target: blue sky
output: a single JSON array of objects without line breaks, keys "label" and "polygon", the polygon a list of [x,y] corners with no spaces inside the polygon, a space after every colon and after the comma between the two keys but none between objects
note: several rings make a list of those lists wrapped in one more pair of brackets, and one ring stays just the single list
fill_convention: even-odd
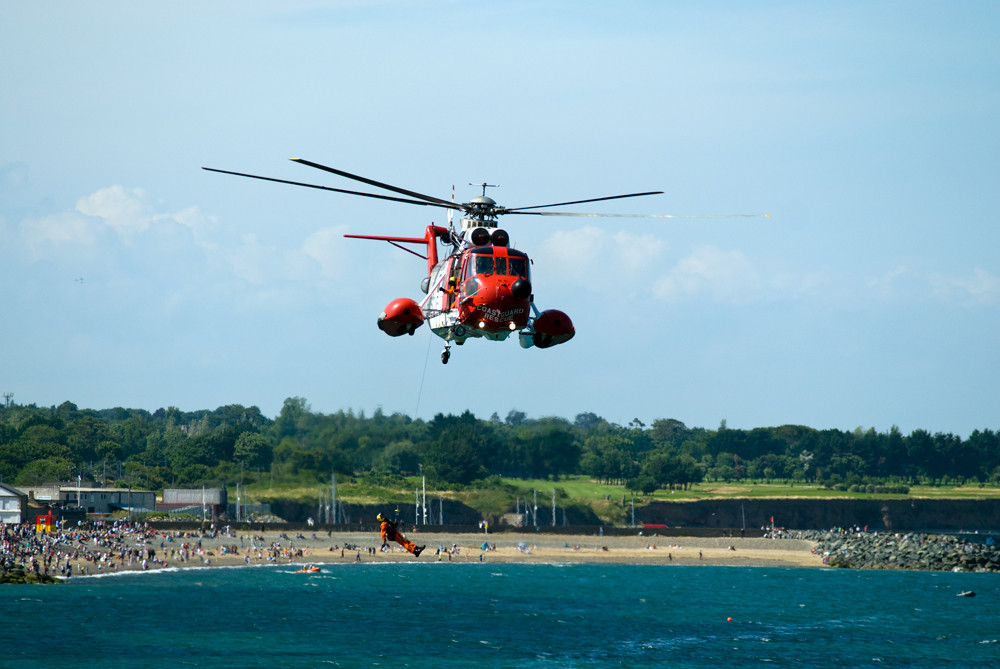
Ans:
[{"label": "blue sky", "polygon": [[[398,412],[428,418],[439,412],[567,417],[589,410],[618,423],[674,417],[691,426],[755,427],[791,423],[823,428],[925,429],[960,434],[1000,426],[1000,5],[987,2],[593,2],[292,2],[6,3],[0,9],[0,389],[21,403],[199,409],[240,402],[276,416],[286,396],[304,396],[316,411]],[[425,263],[388,245],[343,239],[343,233],[419,235],[429,222],[446,223],[442,212],[204,172],[201,165],[348,188],[356,185],[287,160],[301,157],[425,193],[464,200],[478,194],[469,182],[500,184],[489,195],[510,207],[652,190],[665,195],[594,205],[589,211],[672,214],[771,213],[772,219],[602,219],[510,217],[503,222],[515,246],[532,256],[535,303],[568,312],[578,329],[575,340],[551,350],[522,350],[515,342],[469,342],[440,365],[441,342],[424,329],[417,336],[390,340],[374,326],[382,307],[395,297],[417,297]]]}]

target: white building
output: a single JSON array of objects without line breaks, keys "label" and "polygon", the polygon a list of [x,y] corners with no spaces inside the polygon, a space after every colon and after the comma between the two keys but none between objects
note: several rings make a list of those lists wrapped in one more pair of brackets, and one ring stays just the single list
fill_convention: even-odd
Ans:
[{"label": "white building", "polygon": [[0,522],[8,524],[19,524],[28,519],[27,495],[19,490],[0,483]]},{"label": "white building", "polygon": [[55,485],[51,486],[26,487],[25,491],[32,494],[36,501],[56,506],[80,507],[88,514],[108,514],[119,511],[145,512],[154,510],[156,503],[156,493],[151,491],[121,488],[93,488],[87,487]]}]

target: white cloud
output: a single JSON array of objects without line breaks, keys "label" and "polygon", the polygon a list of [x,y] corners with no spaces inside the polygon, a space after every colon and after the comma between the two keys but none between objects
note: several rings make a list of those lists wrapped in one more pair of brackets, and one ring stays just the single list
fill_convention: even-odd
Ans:
[{"label": "white cloud", "polygon": [[755,267],[740,251],[724,251],[709,245],[696,247],[690,255],[682,259],[666,274],[655,281],[652,291],[655,298],[672,301],[693,297],[708,297],[718,302],[735,303],[745,303],[761,297],[764,283]]},{"label": "white cloud", "polygon": [[980,268],[974,268],[971,272],[962,275],[941,273],[932,273],[928,278],[934,296],[946,299],[963,298],[970,302],[980,304],[997,302],[1000,297],[1000,277]]},{"label": "white cloud", "polygon": [[99,230],[91,221],[75,212],[65,212],[38,219],[28,219],[21,222],[20,227],[20,234],[23,241],[35,256],[43,255],[45,249],[54,246],[87,247],[93,246],[99,235]]},{"label": "white cloud", "polygon": [[655,269],[664,256],[665,243],[651,235],[637,235],[623,230],[612,234],[593,226],[586,226],[580,229],[553,234],[543,243],[541,252],[546,258],[546,267],[558,275],[576,281],[588,281],[594,278],[604,279],[608,277],[634,279]]},{"label": "white cloud", "polygon": [[645,271],[659,265],[662,260],[666,245],[660,240],[650,235],[636,235],[626,231],[619,231],[613,235],[612,239],[614,243],[614,252],[626,272],[636,273]]},{"label": "white cloud", "polygon": [[325,278],[338,278],[343,272],[345,262],[344,235],[347,230],[347,226],[337,226],[320,229],[312,233],[306,238],[301,247],[301,252],[318,264],[321,276]]},{"label": "white cloud", "polygon": [[226,259],[236,276],[252,284],[261,284],[268,280],[269,276],[267,269],[270,259],[276,253],[275,249],[263,246],[258,243],[256,236],[251,234],[242,236],[241,243],[225,252]]},{"label": "white cloud", "polygon": [[216,217],[207,215],[197,206],[191,206],[169,216],[174,220],[192,230],[196,242],[205,249],[216,249],[220,245],[210,240],[209,236],[216,231],[218,224]]},{"label": "white cloud", "polygon": [[129,189],[119,185],[114,185],[100,190],[77,201],[76,210],[83,214],[101,219],[109,226],[120,234],[127,235],[145,231],[152,221],[163,216],[158,216],[154,213],[144,190],[139,188]]},{"label": "white cloud", "polygon": [[216,219],[203,213],[198,206],[187,207],[178,212],[161,212],[147,192],[141,188],[129,188],[119,185],[113,185],[101,189],[90,195],[80,198],[76,204],[76,212],[98,219],[125,239],[131,241],[138,234],[147,232],[154,224],[176,222],[191,230],[195,242],[200,246],[207,249],[214,249],[219,246],[208,238],[218,225]]},{"label": "white cloud", "polygon": [[542,253],[548,257],[546,264],[559,273],[575,277],[585,276],[590,273],[592,267],[596,262],[603,243],[607,236],[604,232],[594,227],[588,226],[578,230],[557,232],[547,239],[543,244]]},{"label": "white cloud", "polygon": [[907,268],[900,265],[884,273],[880,276],[868,279],[867,284],[874,295],[878,297],[889,298],[895,296],[898,280],[908,274]]}]

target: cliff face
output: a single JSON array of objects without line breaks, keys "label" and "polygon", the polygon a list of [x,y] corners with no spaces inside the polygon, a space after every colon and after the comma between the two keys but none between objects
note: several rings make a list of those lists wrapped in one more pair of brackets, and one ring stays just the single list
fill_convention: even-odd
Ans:
[{"label": "cliff face", "polygon": [[799,529],[822,529],[857,526],[874,531],[924,531],[931,530],[954,531],[1000,530],[1000,500],[938,500],[916,499],[878,500],[748,499],[708,500],[690,502],[653,502],[636,511],[637,522],[665,525],[669,527],[714,528],[737,528],[758,529],[770,525],[773,516],[775,526]]}]

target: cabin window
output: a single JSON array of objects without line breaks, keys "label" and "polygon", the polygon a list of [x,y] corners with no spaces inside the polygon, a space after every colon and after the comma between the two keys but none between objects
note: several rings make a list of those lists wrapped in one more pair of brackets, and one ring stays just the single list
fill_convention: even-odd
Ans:
[{"label": "cabin window", "polygon": [[464,285],[464,292],[466,296],[473,296],[477,294],[479,286],[479,281],[475,278],[470,278]]}]

